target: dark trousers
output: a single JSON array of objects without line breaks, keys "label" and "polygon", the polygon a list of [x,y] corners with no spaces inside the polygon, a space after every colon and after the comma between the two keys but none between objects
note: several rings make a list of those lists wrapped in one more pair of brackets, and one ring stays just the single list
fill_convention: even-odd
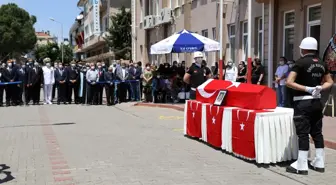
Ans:
[{"label": "dark trousers", "polygon": [[144,98],[145,102],[152,102],[153,93],[152,92],[152,87],[150,86],[144,86],[143,89],[144,94]]},{"label": "dark trousers", "polygon": [[34,84],[33,84],[31,88],[31,94],[30,94],[34,104],[38,104],[40,101],[40,100],[41,84],[40,83]]},{"label": "dark trousers", "polygon": [[5,86],[6,98],[5,96],[6,100],[6,105],[9,106],[10,106],[13,93],[11,86],[13,85],[7,85]]},{"label": "dark trousers", "polygon": [[52,90],[52,100],[54,100],[56,95],[57,84],[54,84]]},{"label": "dark trousers", "polygon": [[87,86],[87,92],[88,90],[87,94],[88,96],[87,100],[87,104],[97,104],[97,85],[99,84],[92,84],[88,83]]},{"label": "dark trousers", "polygon": [[0,85],[0,106],[3,106],[3,95],[5,87],[6,86]]},{"label": "dark trousers", "polygon": [[22,84],[19,84],[17,88],[16,99],[17,104],[23,104],[23,101],[24,89],[26,85],[27,84],[20,83]]},{"label": "dark trousers", "polygon": [[126,102],[127,86],[128,85],[124,82],[122,82],[117,85],[118,86],[117,90],[117,94],[119,103],[124,102]]},{"label": "dark trousers", "polygon": [[66,83],[60,84],[62,83],[57,83],[57,92],[58,96],[57,99],[57,103],[62,103],[60,102],[66,103],[68,100],[66,96],[67,94],[67,85]]},{"label": "dark trousers", "polygon": [[296,128],[296,132],[299,139],[299,150],[308,151],[309,149],[309,133],[314,140],[315,148],[324,148],[324,141],[322,133],[322,125],[323,113],[322,115],[323,106],[319,99],[311,99],[313,100],[308,100],[294,101],[294,121]]},{"label": "dark trousers", "polygon": [[113,105],[114,103],[114,88],[115,90],[114,84],[107,84],[105,85],[105,89],[106,95],[107,105]]},{"label": "dark trousers", "polygon": [[68,102],[71,103],[72,101],[72,93],[74,93],[74,102],[77,103],[79,102],[78,98],[79,86],[77,85],[80,85],[76,82],[77,83],[73,83],[69,82],[68,87]]},{"label": "dark trousers", "polygon": [[127,100],[130,101],[131,100],[133,96],[133,92],[132,87],[130,82],[127,82],[125,83],[127,87],[127,95],[128,93]]},{"label": "dark trousers", "polygon": [[97,103],[98,105],[102,105],[103,99],[103,95],[104,85],[102,84],[97,84],[97,101],[98,99]]},{"label": "dark trousers", "polygon": [[192,90],[190,90],[190,94],[189,99],[191,100],[195,100],[196,98],[196,91]]}]

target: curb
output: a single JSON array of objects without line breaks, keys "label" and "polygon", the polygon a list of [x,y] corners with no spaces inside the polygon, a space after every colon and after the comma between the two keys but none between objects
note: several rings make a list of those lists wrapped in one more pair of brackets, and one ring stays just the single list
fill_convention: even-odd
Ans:
[{"label": "curb", "polygon": [[[135,103],[134,106],[142,106],[149,107],[162,108],[166,108],[173,109],[179,111],[184,111],[184,107],[178,106],[179,105],[167,104],[163,104],[147,103]],[[324,139],[325,147],[336,150],[336,142],[334,141],[328,140]],[[314,140],[310,139],[310,142],[313,143],[313,141]]]}]

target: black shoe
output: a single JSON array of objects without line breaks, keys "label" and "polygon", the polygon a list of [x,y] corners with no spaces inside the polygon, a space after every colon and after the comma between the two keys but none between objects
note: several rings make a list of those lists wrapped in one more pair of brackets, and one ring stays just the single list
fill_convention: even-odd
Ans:
[{"label": "black shoe", "polygon": [[318,172],[323,173],[325,172],[325,168],[319,168],[314,166],[310,164],[310,161],[308,164],[308,168],[310,169]]},{"label": "black shoe", "polygon": [[292,167],[293,166],[289,166],[286,168],[286,172],[295,174],[304,175],[308,175],[308,171],[302,170],[298,170]]},{"label": "black shoe", "polygon": [[60,102],[57,102],[57,105],[60,105]]},{"label": "black shoe", "polygon": [[64,105],[67,105],[67,102],[64,102]]}]

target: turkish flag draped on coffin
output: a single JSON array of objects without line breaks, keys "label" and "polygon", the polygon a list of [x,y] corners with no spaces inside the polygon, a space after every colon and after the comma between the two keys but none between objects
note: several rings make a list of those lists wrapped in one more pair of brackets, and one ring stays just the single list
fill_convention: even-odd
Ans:
[{"label": "turkish flag draped on coffin", "polygon": [[211,104],[206,104],[206,117],[207,143],[215,147],[221,147],[222,143],[222,124],[224,107],[209,105]]},{"label": "turkish flag draped on coffin", "polygon": [[229,106],[238,107],[242,108],[255,110],[268,109],[276,109],[276,94],[274,90],[266,86],[235,82],[220,80],[209,79],[197,88],[196,93],[196,99],[201,102],[206,103],[214,104],[215,101],[220,90],[227,90],[226,98],[225,102],[225,106]]},{"label": "turkish flag draped on coffin", "polygon": [[202,111],[202,103],[197,101],[196,101],[191,100],[187,101],[187,124],[187,133],[186,133],[188,136],[200,138],[202,137],[201,130]]},{"label": "turkish flag draped on coffin", "polygon": [[248,159],[255,159],[256,156],[255,151],[254,130],[255,118],[257,113],[262,112],[270,112],[268,111],[258,111],[242,109],[237,108],[232,110],[232,149],[233,153],[241,157]]}]

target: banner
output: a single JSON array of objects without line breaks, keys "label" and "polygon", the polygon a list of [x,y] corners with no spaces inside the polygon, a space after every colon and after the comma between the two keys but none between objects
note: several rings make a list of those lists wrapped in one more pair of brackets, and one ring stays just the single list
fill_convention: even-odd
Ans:
[{"label": "banner", "polygon": [[93,17],[94,29],[93,34],[96,35],[100,35],[101,32],[100,27],[100,4],[99,6],[100,0],[93,0]]},{"label": "banner", "polygon": [[323,57],[323,61],[326,62],[326,63],[331,74],[336,74],[336,34],[334,34],[332,38],[331,38],[327,47],[324,53]]}]

